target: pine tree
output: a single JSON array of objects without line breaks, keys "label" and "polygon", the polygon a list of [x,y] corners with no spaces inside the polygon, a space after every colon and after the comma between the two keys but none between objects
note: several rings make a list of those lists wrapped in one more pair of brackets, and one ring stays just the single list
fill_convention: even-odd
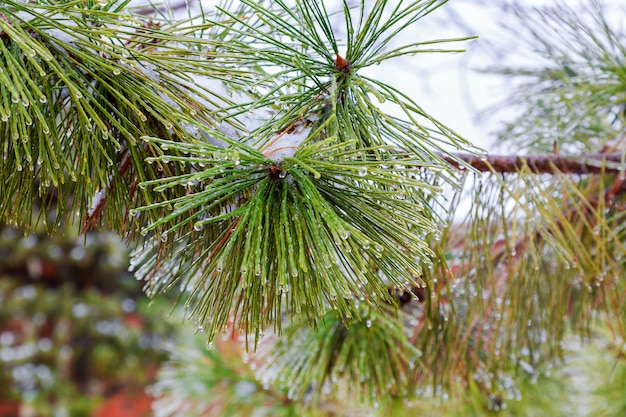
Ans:
[{"label": "pine tree", "polygon": [[[131,268],[151,298],[168,291],[179,291],[179,307],[203,338],[199,350],[194,335],[184,336],[155,388],[160,415],[251,415],[345,415],[374,412],[399,415],[428,398],[449,398],[498,411],[518,396],[526,373],[532,381],[563,356],[563,341],[571,331],[587,338],[595,328],[610,329],[618,354],[624,339],[624,202],[626,158],[623,145],[625,69],[623,35],[611,30],[600,5],[593,3],[590,23],[564,8],[524,14],[525,33],[546,61],[545,67],[499,69],[528,79],[514,98],[528,111],[504,130],[501,140],[514,142],[519,155],[488,155],[428,113],[400,89],[364,74],[366,68],[425,53],[461,52],[470,37],[399,44],[399,35],[447,4],[436,0],[345,2],[337,13],[317,1],[229,1],[181,21],[158,9],[155,15],[129,7],[129,0],[6,2],[0,8],[0,146],[0,217],[28,231],[43,224],[51,234],[78,222],[82,231],[107,228],[119,233],[133,249]],[[472,203],[463,218],[463,193],[469,189]]]}]

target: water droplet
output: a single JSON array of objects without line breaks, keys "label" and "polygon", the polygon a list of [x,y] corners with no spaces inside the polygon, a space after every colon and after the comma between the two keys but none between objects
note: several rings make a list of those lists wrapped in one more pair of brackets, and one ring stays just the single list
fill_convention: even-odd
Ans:
[{"label": "water droplet", "polygon": [[204,225],[198,222],[199,223],[194,224],[194,230],[199,231],[201,231],[204,227]]},{"label": "water droplet", "polygon": [[363,177],[367,175],[368,171],[366,167],[361,167],[360,169],[359,167],[358,174],[359,176]]},{"label": "water droplet", "polygon": [[160,239],[162,242],[166,242],[168,240],[169,236],[168,237],[167,233],[163,233],[160,238]]},{"label": "water droplet", "polygon": [[13,104],[14,102],[15,104],[19,102],[19,96],[12,96],[11,100]]},{"label": "water droplet", "polygon": [[113,74],[115,75],[119,75],[121,72],[118,68],[114,68],[116,69],[113,69]]},{"label": "water droplet", "polygon": [[372,324],[372,321],[368,319],[367,321],[366,319],[366,326],[367,328],[371,328]]},{"label": "water droplet", "polygon": [[343,230],[340,235],[341,239],[345,240],[349,238],[350,232],[347,230]]}]

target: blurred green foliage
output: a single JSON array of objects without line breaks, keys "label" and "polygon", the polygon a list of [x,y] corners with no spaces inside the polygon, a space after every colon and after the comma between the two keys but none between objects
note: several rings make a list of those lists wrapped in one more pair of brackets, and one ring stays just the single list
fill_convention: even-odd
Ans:
[{"label": "blurred green foliage", "polygon": [[173,329],[164,317],[170,304],[167,300],[151,306],[141,290],[141,285],[127,271],[127,254],[118,236],[104,232],[76,238],[58,235],[53,238],[35,232],[26,238],[21,231],[8,226],[0,226],[0,387],[0,401],[14,401],[26,406],[38,416],[91,416],[106,398],[121,390],[141,392],[152,380],[160,363],[165,359],[164,342]]},{"label": "blurred green foliage", "polygon": [[[159,372],[158,381],[151,389],[157,400],[156,417],[246,416],[353,417],[407,417],[411,416],[430,417],[614,417],[626,415],[626,363],[623,348],[612,343],[610,334],[600,331],[590,334],[590,339],[583,341],[570,334],[565,338],[563,362],[557,366],[548,365],[533,367],[527,364],[511,370],[511,378],[502,381],[503,388],[496,394],[487,395],[475,380],[466,387],[461,380],[444,390],[432,389],[421,390],[411,395],[398,397],[389,402],[382,401],[366,404],[345,387],[351,380],[339,379],[324,385],[325,396],[317,403],[301,402],[289,393],[290,387],[277,375],[278,381],[272,380],[263,364],[263,350],[272,351],[277,341],[273,335],[265,336],[258,351],[245,353],[242,349],[244,337],[228,334],[220,337],[210,349],[205,349],[205,335],[199,333],[194,336],[188,329],[177,333],[176,343],[171,345],[169,359]],[[288,355],[283,355],[285,363],[294,363]],[[313,386],[305,397],[311,400]]]}]

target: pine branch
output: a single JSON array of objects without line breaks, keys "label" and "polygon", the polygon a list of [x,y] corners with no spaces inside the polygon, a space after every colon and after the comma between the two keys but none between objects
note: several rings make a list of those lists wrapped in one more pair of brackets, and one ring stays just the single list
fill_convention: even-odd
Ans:
[{"label": "pine branch", "polygon": [[[386,288],[390,285],[409,290],[412,285],[423,285],[419,277],[433,255],[426,240],[438,234],[439,221],[432,197],[442,191],[432,178],[455,183],[454,177],[441,174],[449,168],[433,151],[455,147],[472,152],[473,145],[426,113],[414,100],[390,85],[362,75],[360,70],[397,57],[430,51],[422,46],[462,40],[456,39],[414,44],[385,53],[384,46],[403,30],[438,8],[443,3],[415,1],[393,6],[387,1],[376,2],[359,13],[347,6],[343,13],[347,40],[345,56],[340,55],[328,12],[317,1],[301,0],[293,7],[281,1],[262,3],[245,0],[234,10],[219,10],[224,17],[212,23],[225,31],[225,36],[214,40],[222,65],[256,73],[248,99],[225,107],[226,118],[245,113],[256,125],[235,135],[218,129],[209,131],[214,141],[201,140],[187,143],[156,135],[142,136],[156,154],[145,161],[159,166],[184,165],[188,172],[140,182],[138,186],[160,197],[154,203],[135,206],[130,212],[142,225],[141,234],[151,237],[135,252],[133,264],[139,277],[147,280],[151,295],[167,290],[180,281],[188,316],[204,327],[210,340],[232,320],[241,332],[254,334],[257,339],[268,325],[279,331],[285,318],[309,323],[314,328],[330,309],[346,325],[358,321],[358,301],[376,310],[384,300],[394,303]],[[403,118],[385,113],[379,104],[385,100],[403,109]]]},{"label": "pine branch", "polygon": [[[90,227],[97,223],[106,206],[114,209],[106,211],[109,226],[119,231],[134,229],[137,222],[127,223],[125,212],[131,204],[149,203],[154,197],[133,187],[136,182],[181,172],[178,166],[159,167],[160,173],[142,162],[149,155],[135,140],[146,133],[182,142],[201,135],[202,125],[214,125],[220,111],[215,103],[229,103],[212,87],[195,83],[196,78],[213,80],[215,84],[225,77],[226,70],[216,63],[206,39],[190,35],[187,30],[162,19],[150,19],[124,10],[124,2],[55,4],[15,2],[8,0],[0,6],[0,120],[0,181],[3,185],[3,195],[0,199],[0,217],[14,224],[24,224],[28,232],[32,221],[32,197],[38,193],[43,196],[52,188],[62,202],[55,207],[57,215],[51,231],[64,221],[73,220],[76,212]],[[125,175],[117,168],[121,164],[134,175]]]},{"label": "pine branch", "polygon": [[621,152],[604,154],[593,154],[581,156],[567,156],[555,154],[520,156],[508,155],[486,155],[480,156],[464,153],[456,153],[452,155],[438,155],[452,166],[458,169],[466,169],[465,163],[479,172],[488,173],[507,173],[518,174],[522,169],[527,168],[534,174],[575,174],[579,175],[609,173],[623,174],[626,169],[625,155]]},{"label": "pine branch", "polygon": [[[624,161],[624,154],[620,152],[603,154],[595,154],[575,157],[556,154],[520,156],[502,155],[490,155],[478,156],[474,154],[456,153],[451,155],[439,153],[438,156],[455,168],[463,170],[468,166],[482,173],[516,174],[526,166],[534,174],[571,174],[578,175],[608,173],[623,174],[626,166],[621,165]],[[98,221],[106,203],[106,197],[98,200],[84,221],[85,225],[81,232],[91,229]],[[623,181],[616,180],[605,200],[611,201],[616,195],[626,191]],[[120,173],[124,176],[128,170],[128,152],[126,151],[120,163]]]},{"label": "pine branch", "polygon": [[[441,153],[437,155],[455,168],[463,170],[469,166],[479,172],[484,173],[516,174],[526,166],[534,174],[571,174],[578,175],[608,173],[623,174],[626,169],[624,165],[624,154],[620,152],[587,155],[583,156],[568,156],[556,154],[520,156],[502,155],[490,155],[478,156],[474,154],[458,153],[450,155]],[[84,221],[83,233],[96,225],[106,204],[106,196],[96,201]],[[616,180],[605,200],[611,201],[616,195],[626,191],[626,187],[623,181]],[[128,151],[126,151],[120,163],[120,173],[123,177],[128,171],[130,161]]]},{"label": "pine branch", "polygon": [[[469,142],[431,117],[407,94],[358,71],[398,57],[445,50],[430,48],[433,43],[454,42],[471,38],[414,43],[389,50],[394,36],[438,8],[446,1],[378,2],[352,9],[344,2],[345,45],[339,45],[325,5],[313,0],[231,2],[193,27],[139,18],[115,9],[73,2],[71,7],[32,5],[11,0],[0,11],[0,91],[0,151],[1,217],[29,224],[34,192],[56,190],[69,215],[78,212],[87,229],[98,224],[107,207],[111,226],[141,241],[131,262],[151,296],[179,286],[186,314],[211,342],[223,329],[254,336],[255,344],[269,327],[280,333],[282,323],[292,320],[286,341],[266,363],[268,373],[284,380],[294,397],[323,396],[335,377],[349,384],[360,376],[366,379],[357,391],[366,397],[408,394],[432,381],[436,392],[458,375],[467,386],[475,382],[487,396],[507,388],[507,373],[523,359],[536,364],[535,352],[548,345],[548,359],[556,357],[565,315],[586,318],[601,308],[618,315],[621,290],[618,278],[596,289],[593,279],[616,276],[623,270],[625,232],[618,204],[624,203],[624,154],[592,153],[588,156],[538,155],[523,156],[452,154],[445,149],[474,150]],[[478,177],[462,250],[452,245],[440,215],[442,183],[453,186],[457,204],[465,176],[457,172],[471,167],[480,172],[517,174]],[[420,317],[404,327],[398,308],[419,308]],[[402,118],[385,113],[380,104],[385,101],[402,110]],[[607,106],[592,106],[605,118]],[[451,224],[454,208],[444,207]]]}]

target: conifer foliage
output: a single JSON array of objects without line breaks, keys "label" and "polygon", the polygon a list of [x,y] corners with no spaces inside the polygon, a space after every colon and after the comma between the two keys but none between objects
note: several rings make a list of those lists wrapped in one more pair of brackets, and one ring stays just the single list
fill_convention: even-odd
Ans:
[{"label": "conifer foliage", "polygon": [[[499,163],[433,117],[403,91],[364,73],[367,68],[430,52],[461,52],[467,37],[401,43],[399,35],[416,26],[447,2],[434,0],[347,2],[331,12],[318,0],[224,1],[217,8],[177,20],[163,12],[147,15],[128,6],[129,0],[6,2],[0,8],[0,217],[27,230],[43,222],[51,233],[79,221],[83,231],[104,227],[117,231],[133,248],[131,268],[151,297],[176,288],[183,311],[214,350],[205,357],[232,382],[241,377],[231,393],[283,391],[284,416],[299,408],[345,395],[385,404],[420,393],[442,394],[458,389],[481,393],[494,409],[502,406],[504,394],[515,396],[514,370],[529,369],[559,357],[565,316],[584,333],[593,314],[604,315],[617,334],[622,335],[623,310],[623,157],[583,159],[600,169],[576,178],[547,161],[542,174],[524,159],[517,160],[514,175],[498,175]],[[563,68],[531,73],[543,99],[533,104],[534,95],[520,96],[530,109],[546,108],[562,125],[569,109],[583,103],[594,109],[566,126],[581,135],[604,123],[603,134],[623,130],[620,96],[605,77],[623,84],[624,64],[610,60],[619,45],[606,29],[610,47],[584,63],[543,41],[544,53]],[[228,366],[219,353],[244,344],[258,373],[241,375]],[[180,354],[156,391],[174,393],[189,360],[203,361],[198,353]],[[508,131],[534,143],[551,120],[534,122],[528,117]],[[465,221],[457,221],[463,187],[469,182],[474,194]],[[561,17],[575,38],[589,28]],[[41,215],[33,215],[33,200],[43,200]],[[579,151],[582,147],[562,145],[563,152]],[[587,72],[575,69],[573,63],[594,68]],[[597,37],[590,37],[592,45],[605,45]],[[207,375],[207,387],[220,385]],[[481,171],[485,178],[469,181]],[[531,27],[530,36],[542,36]]]}]

